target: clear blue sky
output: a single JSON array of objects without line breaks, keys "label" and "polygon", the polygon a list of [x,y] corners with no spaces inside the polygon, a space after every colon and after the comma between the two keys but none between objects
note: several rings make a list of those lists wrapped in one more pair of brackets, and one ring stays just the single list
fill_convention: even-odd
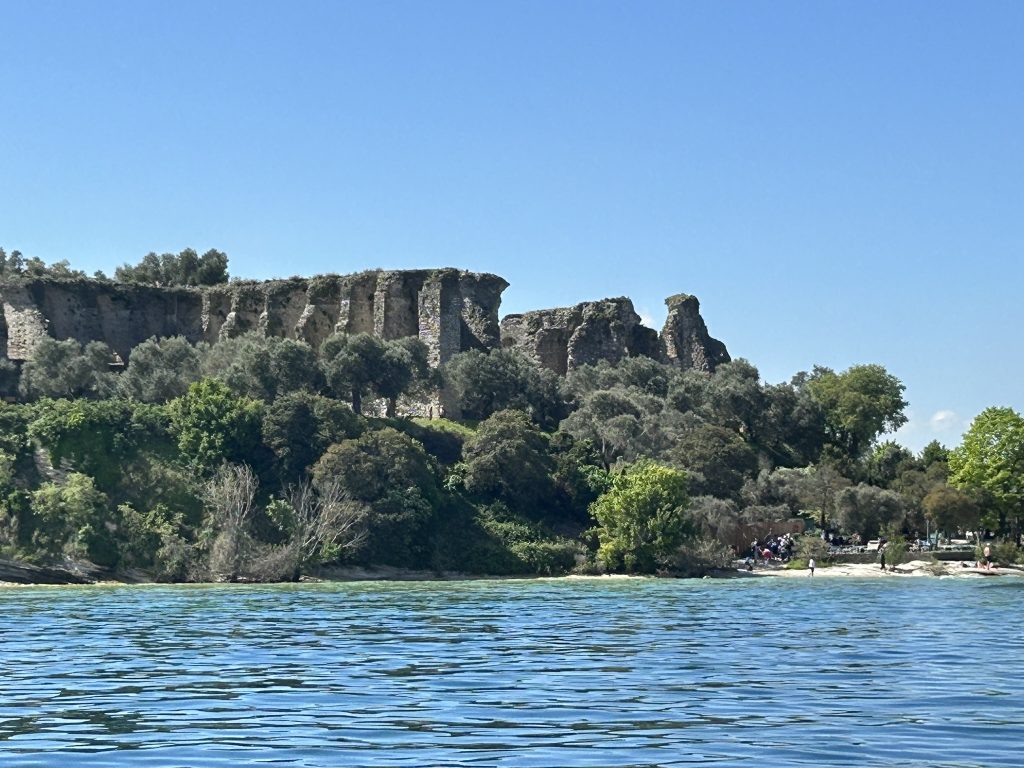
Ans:
[{"label": "clear blue sky", "polygon": [[664,296],[681,291],[698,295],[711,332],[775,383],[817,363],[840,369],[862,362],[880,362],[906,384],[912,422],[899,437],[915,449],[934,437],[955,445],[967,421],[990,404],[1024,409],[1021,292],[1024,280],[1024,2],[363,2],[62,2],[0,1],[0,245],[91,271],[137,260],[148,251],[219,248],[229,253],[232,274],[252,278],[444,265],[499,273],[509,280],[503,313],[626,294],[660,328]]}]

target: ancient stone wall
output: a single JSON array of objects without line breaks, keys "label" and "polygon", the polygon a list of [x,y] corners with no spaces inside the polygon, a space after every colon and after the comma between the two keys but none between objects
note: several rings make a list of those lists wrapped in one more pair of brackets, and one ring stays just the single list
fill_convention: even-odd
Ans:
[{"label": "ancient stone wall", "polygon": [[503,347],[519,349],[533,358],[541,365],[561,375],[581,365],[593,364],[601,360],[615,364],[624,357],[641,354],[655,357],[657,348],[657,333],[643,326],[629,299],[624,297],[582,303],[572,307],[533,311],[523,314],[506,316],[501,323],[502,343]]},{"label": "ancient stone wall", "polygon": [[618,298],[582,303],[573,307],[534,311],[505,317],[501,325],[503,347],[521,350],[545,367],[562,375],[582,365],[594,364],[602,359],[613,364],[625,357],[641,355],[682,367],[712,372],[717,365],[730,359],[723,343],[710,337],[699,313],[699,305],[694,297],[678,296],[669,299],[669,316],[661,337],[652,329],[643,326],[629,298]]},{"label": "ancient stone wall", "polygon": [[364,272],[360,274],[258,282],[238,282],[207,288],[164,288],[88,280],[40,279],[0,284],[0,355],[17,362],[29,359],[40,341],[48,338],[106,342],[125,363],[133,347],[151,337],[183,336],[193,343],[217,341],[251,332],[304,340],[316,347],[333,332],[372,333],[386,340],[418,335],[427,345],[432,364],[441,365],[457,352],[473,348],[491,349],[499,344],[498,307],[506,282],[498,276],[450,269]]}]

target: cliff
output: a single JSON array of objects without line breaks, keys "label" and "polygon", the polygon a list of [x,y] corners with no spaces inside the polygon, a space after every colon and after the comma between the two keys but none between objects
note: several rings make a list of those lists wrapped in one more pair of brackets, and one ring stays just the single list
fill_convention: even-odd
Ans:
[{"label": "cliff", "polygon": [[443,269],[435,270],[375,271],[353,275],[253,282],[236,282],[208,288],[160,287],[86,280],[38,279],[0,284],[0,355],[17,362],[28,359],[39,342],[47,337],[107,343],[124,362],[134,347],[150,337],[183,336],[191,342],[213,342],[252,331],[307,341],[315,347],[334,331],[350,333],[369,332],[386,339],[417,335],[427,344],[432,364],[439,365],[458,352],[472,348],[489,349],[499,345],[498,309],[506,281],[495,275]]},{"label": "cliff", "polygon": [[668,310],[668,314],[661,336],[664,347],[664,358],[666,362],[682,368],[713,372],[717,366],[730,361],[730,357],[724,343],[711,337],[704,321],[699,312],[699,302],[696,297],[685,294],[679,294],[665,299]]},{"label": "cliff", "polygon": [[507,316],[498,324],[501,295],[508,283],[497,275],[448,269],[429,270],[371,271],[345,276],[330,275],[259,282],[236,282],[208,288],[160,287],[80,279],[41,278],[0,284],[0,355],[14,361],[25,361],[44,337],[104,342],[126,363],[133,347],[151,337],[183,336],[192,343],[213,342],[251,332],[303,340],[316,347],[333,332],[371,333],[385,340],[417,335],[428,347],[430,364],[437,367],[462,350],[503,347],[521,350],[542,365],[562,375],[578,367],[603,360],[614,363],[628,356],[643,355],[682,367],[710,372],[730,359],[724,344],[709,335],[695,297],[682,294],[668,298],[669,315],[661,335],[643,325],[629,298],[613,298]]},{"label": "cliff", "polygon": [[643,355],[658,357],[658,337],[654,330],[644,327],[629,298],[614,298],[597,301],[580,303],[572,307],[541,310],[506,316],[501,323],[501,337],[503,347],[518,349],[535,359],[539,364],[562,375],[582,365],[594,364],[601,360],[614,364],[626,356]]},{"label": "cliff", "polygon": [[501,323],[502,347],[518,349],[533,358],[541,365],[563,375],[575,368],[603,360],[614,364],[625,357],[642,355],[683,368],[711,372],[719,365],[730,360],[724,344],[710,336],[700,313],[697,298],[683,294],[666,299],[669,312],[662,334],[643,326],[629,298],[616,298],[578,304],[572,307],[541,310],[506,316]]}]

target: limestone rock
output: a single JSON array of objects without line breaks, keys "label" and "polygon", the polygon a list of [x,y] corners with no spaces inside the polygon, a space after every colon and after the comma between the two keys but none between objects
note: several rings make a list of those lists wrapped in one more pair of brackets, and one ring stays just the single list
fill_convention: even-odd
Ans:
[{"label": "limestone rock", "polygon": [[658,347],[656,331],[643,326],[629,299],[621,297],[578,304],[572,307],[533,311],[523,314],[505,316],[501,324],[502,347],[520,350],[554,372],[563,375],[579,366],[593,364],[601,360],[615,363],[627,356],[639,355],[656,356]]},{"label": "limestone rock", "polygon": [[724,343],[710,336],[705,323],[699,312],[699,300],[694,296],[679,293],[666,299],[668,313],[661,337],[664,348],[665,360],[670,364],[686,369],[694,369],[707,372],[713,372],[717,366],[730,361],[730,357]]},{"label": "limestone rock", "polygon": [[261,282],[241,281],[207,288],[159,287],[81,279],[43,278],[0,283],[0,356],[20,362],[30,358],[36,346],[45,338],[106,342],[125,363],[134,347],[150,337],[183,336],[191,342],[215,342],[250,332],[304,340],[316,347],[333,332],[372,333],[386,340],[418,335],[428,347],[432,364],[439,365],[463,349],[490,349],[499,345],[498,307],[507,282],[498,276],[449,269],[431,270],[373,271],[347,276],[332,275]]}]

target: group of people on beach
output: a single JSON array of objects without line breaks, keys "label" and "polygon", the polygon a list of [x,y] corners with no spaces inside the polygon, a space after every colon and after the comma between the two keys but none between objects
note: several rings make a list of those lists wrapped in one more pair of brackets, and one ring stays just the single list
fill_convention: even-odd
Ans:
[{"label": "group of people on beach", "polygon": [[753,540],[751,544],[753,562],[757,562],[759,559],[763,560],[764,565],[768,565],[774,558],[785,563],[791,558],[795,542],[793,537],[789,532],[778,536],[768,535],[763,541]]}]

